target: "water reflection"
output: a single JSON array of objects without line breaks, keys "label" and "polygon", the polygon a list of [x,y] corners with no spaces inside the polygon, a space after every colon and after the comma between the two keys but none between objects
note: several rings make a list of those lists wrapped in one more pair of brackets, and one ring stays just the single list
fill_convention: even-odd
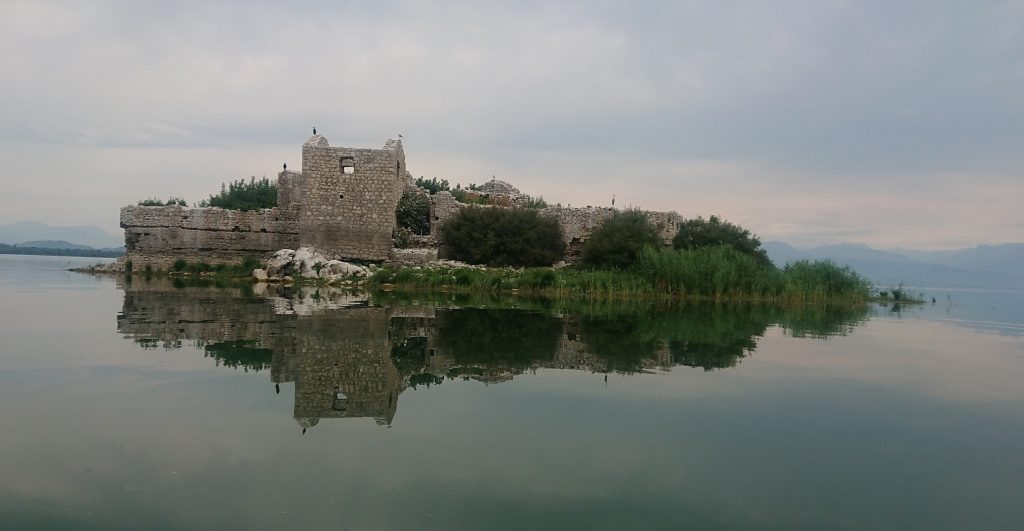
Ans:
[{"label": "water reflection", "polygon": [[456,378],[497,384],[543,368],[629,374],[687,366],[709,371],[730,368],[755,351],[758,339],[776,325],[792,336],[821,338],[849,333],[867,318],[868,309],[844,307],[786,308],[761,305],[731,306],[704,304],[664,308],[640,303],[575,304],[546,301],[475,299],[458,296],[412,299],[386,294],[368,295],[321,288],[288,289],[258,285],[257,290],[166,282],[157,278],[122,284],[124,303],[117,322],[118,331],[145,348],[177,349],[184,344],[197,346],[218,365],[248,371],[268,371],[278,393],[282,383],[294,382],[294,417],[305,430],[328,418],[369,417],[381,425],[390,425],[396,413],[399,395],[407,389],[438,385]]}]

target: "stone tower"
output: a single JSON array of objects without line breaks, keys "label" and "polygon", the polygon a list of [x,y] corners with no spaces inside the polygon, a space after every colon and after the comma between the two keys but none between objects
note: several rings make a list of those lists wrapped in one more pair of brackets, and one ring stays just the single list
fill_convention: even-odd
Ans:
[{"label": "stone tower", "polygon": [[323,253],[349,259],[382,260],[388,259],[392,246],[392,232],[396,225],[395,212],[404,188],[406,167],[403,147],[400,140],[388,140],[382,149],[360,149],[341,147],[331,147],[324,136],[315,134],[306,141],[302,149],[303,203],[298,215],[299,245],[315,247]]}]

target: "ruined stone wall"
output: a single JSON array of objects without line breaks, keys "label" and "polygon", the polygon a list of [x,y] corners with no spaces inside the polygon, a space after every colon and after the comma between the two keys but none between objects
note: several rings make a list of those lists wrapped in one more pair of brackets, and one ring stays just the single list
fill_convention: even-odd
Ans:
[{"label": "ruined stone wall", "polygon": [[277,208],[281,215],[290,221],[295,222],[297,231],[299,214],[305,202],[305,182],[304,175],[300,173],[286,170],[279,173],[277,187]]},{"label": "ruined stone wall", "polygon": [[[556,218],[561,226],[566,243],[571,244],[585,241],[601,223],[621,211],[610,207],[589,207],[583,208],[561,207],[549,207],[541,211],[542,215]],[[683,219],[677,212],[671,212],[642,211],[656,228],[664,244],[670,244],[677,231],[679,226]]]},{"label": "ruined stone wall", "polygon": [[[542,216],[554,218],[559,222],[567,249],[566,262],[573,262],[579,258],[583,244],[600,224],[620,211],[610,207],[593,207],[579,208],[554,206],[545,208],[540,211]],[[448,192],[440,192],[431,196],[431,235],[436,239],[442,225],[464,208],[472,206],[458,201]],[[644,211],[644,213],[656,228],[664,244],[670,245],[683,219],[677,212]],[[501,207],[487,206],[492,209]]]},{"label": "ruined stone wall", "polygon": [[315,134],[303,145],[303,170],[305,194],[305,203],[299,215],[299,245],[315,247],[326,255],[352,259],[383,260],[388,259],[392,246],[392,232],[396,226],[395,211],[406,184],[406,169],[404,152],[400,141],[390,140],[379,150],[330,147],[326,138]]},{"label": "ruined stone wall", "polygon": [[459,202],[448,191],[442,191],[430,196],[431,203],[430,214],[430,219],[431,223],[430,228],[431,235],[437,235],[441,226],[464,208],[468,207],[469,205]]},{"label": "ruined stone wall", "polygon": [[149,265],[157,269],[168,269],[178,258],[193,262],[222,263],[236,263],[247,256],[261,256],[282,248],[294,248],[298,242],[297,223],[285,213],[276,208],[247,212],[214,208],[189,208],[178,206],[151,207],[129,206],[121,208],[120,225],[125,231],[126,258],[138,269]]}]

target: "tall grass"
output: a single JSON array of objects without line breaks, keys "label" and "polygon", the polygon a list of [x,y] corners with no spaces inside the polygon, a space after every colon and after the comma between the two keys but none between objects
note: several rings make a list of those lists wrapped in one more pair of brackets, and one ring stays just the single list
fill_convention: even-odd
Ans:
[{"label": "tall grass", "polygon": [[565,298],[582,297],[617,299],[690,299],[786,301],[795,302],[857,302],[869,299],[869,284],[853,271],[830,262],[797,262],[781,270],[750,255],[722,246],[679,251],[661,248],[648,247],[641,252],[635,266],[626,269],[542,268],[515,269],[511,268],[486,269],[464,268],[381,268],[369,280],[369,288],[392,287],[459,292],[496,292],[508,291]]},{"label": "tall grass", "polygon": [[787,297],[798,300],[813,302],[840,299],[858,298],[862,300],[869,298],[871,286],[869,282],[847,266],[839,266],[829,260],[817,261],[800,260],[789,264],[781,271],[784,284],[784,291]]},{"label": "tall grass", "polygon": [[640,254],[636,268],[641,275],[653,283],[656,290],[664,293],[714,298],[773,298],[781,292],[781,284],[778,270],[772,266],[761,263],[754,257],[727,246],[715,246],[679,251],[648,247]]}]

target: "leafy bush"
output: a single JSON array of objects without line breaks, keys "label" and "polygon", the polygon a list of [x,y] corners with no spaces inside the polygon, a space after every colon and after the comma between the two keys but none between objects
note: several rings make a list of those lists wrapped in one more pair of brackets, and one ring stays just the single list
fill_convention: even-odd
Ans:
[{"label": "leafy bush", "polygon": [[138,202],[138,206],[171,206],[175,205],[182,206],[187,206],[187,203],[184,199],[172,196],[165,201],[162,201],[156,198],[147,198]]},{"label": "leafy bush", "polygon": [[624,269],[635,263],[642,249],[647,246],[659,246],[660,242],[656,229],[642,212],[635,210],[629,210],[616,214],[602,223],[591,235],[584,244],[582,252],[582,262],[590,267]]},{"label": "leafy bush", "polygon": [[393,231],[392,240],[392,244],[394,248],[401,249],[406,249],[412,247],[413,241],[413,233],[409,229],[402,227],[398,227]]},{"label": "leafy bush", "polygon": [[424,235],[430,233],[430,200],[425,196],[419,193],[412,191],[407,191],[401,196],[395,213],[398,227],[406,229],[410,231],[414,234]]},{"label": "leafy bush", "polygon": [[549,265],[561,259],[565,250],[562,233],[557,220],[541,217],[537,210],[470,207],[463,209],[441,227],[440,235],[451,257],[469,263],[496,266],[530,266]]},{"label": "leafy bush", "polygon": [[248,182],[242,179],[222,185],[220,193],[216,195],[212,195],[207,199],[199,202],[199,207],[216,207],[228,209],[246,211],[277,207],[277,185],[265,177],[259,180],[252,176]]},{"label": "leafy bush", "polygon": [[712,246],[726,245],[742,253],[752,256],[760,262],[766,264],[770,263],[766,251],[762,249],[760,240],[747,229],[711,215],[707,221],[700,217],[687,220],[682,223],[672,243],[674,248],[679,250],[696,249]]},{"label": "leafy bush", "polygon": [[460,187],[451,190],[452,197],[461,203],[484,205],[489,204],[487,197],[477,192],[473,189],[476,185],[471,184],[467,190]]},{"label": "leafy bush", "polygon": [[432,195],[437,193],[440,191],[451,191],[449,181],[445,179],[439,180],[435,177],[429,180],[420,177],[415,180],[415,184],[421,188],[425,189]]}]

